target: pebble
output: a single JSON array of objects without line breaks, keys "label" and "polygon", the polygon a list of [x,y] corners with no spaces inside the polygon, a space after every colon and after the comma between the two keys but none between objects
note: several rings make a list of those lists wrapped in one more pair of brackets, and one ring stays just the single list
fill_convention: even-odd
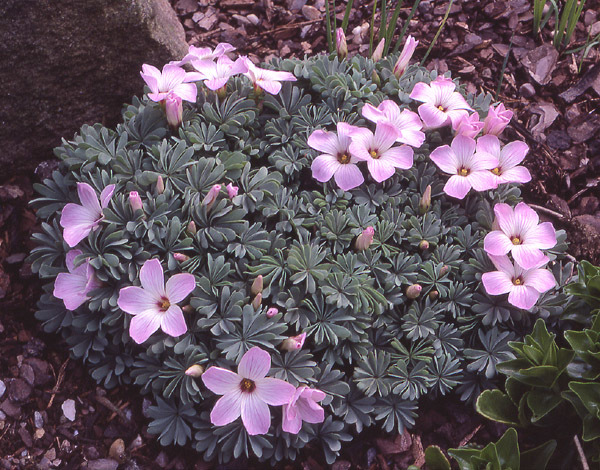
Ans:
[{"label": "pebble", "polygon": [[72,422],[75,420],[76,414],[75,404],[74,400],[70,399],[66,399],[63,403],[61,407],[64,415],[68,420]]},{"label": "pebble", "polygon": [[4,382],[1,379],[0,382],[0,397],[1,399],[6,390],[6,386]]},{"label": "pebble", "polygon": [[158,455],[155,460],[156,463],[159,467],[164,468],[168,465],[168,458],[165,452],[161,451]]},{"label": "pebble", "polygon": [[115,460],[109,459],[96,459],[98,460],[88,461],[82,468],[90,470],[117,470],[119,464]]},{"label": "pebble", "polygon": [[253,25],[257,25],[260,23],[260,19],[254,14],[249,14],[247,17],[247,18]]},{"label": "pebble", "polygon": [[305,18],[310,21],[311,20],[317,20],[321,18],[321,12],[316,8],[312,6],[306,5],[305,4],[302,8],[302,13]]},{"label": "pebble", "polygon": [[19,418],[21,415],[21,410],[20,406],[17,405],[12,403],[9,399],[7,399],[1,404],[0,405],[0,410],[1,410],[9,416],[13,418]]},{"label": "pebble", "polygon": [[119,463],[123,463],[125,459],[125,445],[123,439],[119,438],[114,441],[110,447],[109,452],[109,457],[119,462]]},{"label": "pebble", "polygon": [[534,87],[531,83],[526,83],[522,85],[521,85],[519,89],[520,94],[525,98],[530,98],[536,95],[536,91]]},{"label": "pebble", "polygon": [[34,424],[37,429],[43,428],[44,422],[42,414],[38,411],[35,411],[34,414]]},{"label": "pebble", "polygon": [[24,380],[20,378],[10,380],[8,386],[9,396],[12,401],[19,402],[25,402],[30,396],[34,389]]}]

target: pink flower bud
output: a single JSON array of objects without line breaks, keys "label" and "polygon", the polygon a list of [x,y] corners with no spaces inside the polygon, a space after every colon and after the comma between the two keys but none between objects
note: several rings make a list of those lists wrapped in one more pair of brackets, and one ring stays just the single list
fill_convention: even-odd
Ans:
[{"label": "pink flower bud", "polygon": [[342,60],[346,58],[348,54],[348,50],[346,38],[345,33],[341,27],[336,29],[336,44],[338,59]]},{"label": "pink flower bud", "polygon": [[263,292],[263,277],[262,275],[258,275],[256,279],[253,282],[251,288],[251,294],[256,295]]},{"label": "pink flower bud", "polygon": [[215,184],[209,191],[203,200],[201,204],[206,207],[206,211],[209,212],[216,200],[221,189],[221,185],[219,184]]},{"label": "pink flower bud", "polygon": [[414,299],[418,298],[422,290],[422,286],[418,284],[413,284],[406,289],[406,294],[409,299]]},{"label": "pink flower bud", "polygon": [[262,300],[262,294],[260,293],[258,293],[254,298],[251,303],[252,307],[256,310],[258,310],[261,304]]},{"label": "pink flower bud", "polygon": [[187,231],[190,235],[194,235],[197,233],[197,229],[196,225],[194,221],[190,221],[187,227]]},{"label": "pink flower bud", "polygon": [[479,134],[481,130],[484,126],[483,122],[479,121],[479,115],[475,112],[470,115],[464,114],[457,120],[453,122],[453,127],[456,132],[456,135],[462,135],[471,138],[475,138]]},{"label": "pink flower bud", "polygon": [[306,333],[302,333],[302,334],[288,338],[282,342],[281,349],[285,351],[292,351],[301,349],[303,347],[306,337]]},{"label": "pink flower bud", "polygon": [[449,266],[445,265],[443,265],[440,270],[440,277],[441,277],[445,275],[449,272],[450,269]]},{"label": "pink flower bud", "polygon": [[234,187],[232,183],[229,183],[226,187],[228,193],[228,197],[231,199],[238,195],[239,187],[235,186]]},{"label": "pink flower bud", "polygon": [[200,365],[196,364],[195,364],[191,366],[185,371],[185,375],[195,378],[197,378],[201,376],[204,372],[204,367]]},{"label": "pink flower bud", "polygon": [[169,125],[173,128],[177,128],[182,122],[182,116],[183,112],[182,99],[177,95],[173,93],[170,93],[165,100],[165,109],[167,121]]},{"label": "pink flower bud", "polygon": [[179,262],[184,262],[190,259],[190,257],[182,253],[179,253],[177,252],[173,254],[174,259]]},{"label": "pink flower bud", "polygon": [[161,175],[158,175],[156,183],[156,191],[158,195],[163,194],[164,190],[165,190],[164,181]]},{"label": "pink flower bud", "polygon": [[182,307],[181,306],[182,311],[187,314],[191,314],[194,313],[194,308],[190,305],[188,304]]},{"label": "pink flower bud", "polygon": [[270,307],[266,312],[266,314],[267,318],[271,318],[278,314],[279,312],[277,308],[275,307]]},{"label": "pink flower bud", "polygon": [[425,190],[422,197],[421,198],[419,204],[419,213],[424,214],[430,209],[431,205],[431,192],[432,190],[431,185],[428,185]]},{"label": "pink flower bud", "polygon": [[382,58],[385,45],[385,39],[382,39],[377,46],[372,55],[372,59],[374,62],[378,62]]},{"label": "pink flower bud", "polygon": [[489,134],[498,136],[508,125],[513,116],[513,112],[506,109],[502,103],[495,108],[490,106],[488,114],[484,122],[483,130],[483,134]]},{"label": "pink flower bud", "polygon": [[429,293],[428,297],[429,295],[430,300],[436,300],[439,296],[439,292],[437,290],[433,290]]},{"label": "pink flower bud", "polygon": [[419,244],[419,248],[421,251],[425,251],[429,249],[430,247],[430,245],[428,241],[426,240],[421,240],[421,242]]},{"label": "pink flower bud", "polygon": [[393,72],[396,77],[399,78],[403,75],[414,52],[419,41],[416,41],[412,36],[408,36],[402,51],[397,62],[394,67]]},{"label": "pink flower bud", "polygon": [[134,213],[139,210],[139,211],[143,211],[143,204],[138,192],[132,190],[129,194],[129,202],[132,209]]},{"label": "pink flower bud", "polygon": [[363,230],[363,231],[357,238],[355,244],[355,249],[359,251],[365,250],[372,244],[374,237],[374,227],[370,226]]}]

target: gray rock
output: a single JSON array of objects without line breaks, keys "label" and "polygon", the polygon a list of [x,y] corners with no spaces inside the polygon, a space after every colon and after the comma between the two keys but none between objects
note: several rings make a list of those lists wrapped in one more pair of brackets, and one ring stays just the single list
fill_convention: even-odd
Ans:
[{"label": "gray rock", "polygon": [[544,44],[529,52],[521,60],[522,63],[528,71],[530,75],[538,84],[543,85],[547,84],[551,80],[553,71],[555,69],[559,54],[553,46],[549,44]]},{"label": "gray rock", "polygon": [[39,411],[35,411],[34,414],[34,424],[37,429],[38,429],[42,428],[44,424],[44,420],[41,413]]},{"label": "gray rock", "polygon": [[75,420],[76,416],[76,409],[74,400],[70,399],[66,399],[61,406],[64,416],[71,422]]},{"label": "gray rock", "polygon": [[88,461],[82,468],[89,470],[116,470],[119,465],[115,460],[109,459],[96,459],[98,460]]},{"label": "gray rock", "polygon": [[0,63],[7,65],[0,68],[0,82],[2,86],[2,105],[0,109],[0,139],[4,150],[0,155],[0,164],[11,174],[17,169],[34,169],[36,164],[52,156],[52,148],[60,144],[62,136],[69,140],[82,124],[100,122],[110,126],[119,121],[122,102],[130,102],[132,95],[141,94],[144,85],[139,73],[142,64],[147,63],[160,67],[170,60],[182,57],[187,51],[184,30],[167,0],[28,0],[1,0],[0,5]]},{"label": "gray rock", "polygon": [[8,385],[8,390],[10,399],[15,402],[23,402],[27,400],[30,396],[33,390],[33,388],[24,380],[20,378],[15,379],[11,379]]},{"label": "gray rock", "polygon": [[0,382],[0,399],[3,396],[6,390],[6,386],[4,382],[1,379]]}]

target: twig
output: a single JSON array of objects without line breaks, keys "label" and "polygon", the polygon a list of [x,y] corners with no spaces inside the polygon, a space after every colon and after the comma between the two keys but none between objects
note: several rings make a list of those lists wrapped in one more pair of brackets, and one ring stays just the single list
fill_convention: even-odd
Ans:
[{"label": "twig", "polygon": [[123,411],[111,402],[108,398],[101,396],[97,394],[95,397],[96,401],[111,411],[115,413],[126,423],[130,425],[132,424],[131,420],[127,417]]},{"label": "twig", "polygon": [[577,436],[578,435],[574,435],[573,438],[575,445],[577,449],[582,466],[582,470],[589,470],[589,466],[587,461],[582,447]]},{"label": "twig", "polygon": [[266,31],[264,31],[254,36],[247,37],[249,41],[263,36],[270,35],[274,34],[274,33],[288,29],[293,29],[298,27],[302,27],[308,25],[321,22],[324,20],[322,19],[315,19],[297,23],[293,23],[285,25]]},{"label": "twig", "polygon": [[565,219],[565,216],[561,214],[560,213],[544,207],[532,204],[528,205],[532,208],[553,216],[561,220]]},{"label": "twig", "polygon": [[469,443],[471,440],[475,435],[481,429],[482,425],[480,424],[470,433],[462,439],[459,445],[459,447],[462,447]]},{"label": "twig", "polygon": [[59,370],[59,375],[58,373],[57,381],[51,392],[52,394],[47,406],[48,410],[52,405],[55,397],[64,379],[66,367],[69,361],[68,357],[61,366]]}]

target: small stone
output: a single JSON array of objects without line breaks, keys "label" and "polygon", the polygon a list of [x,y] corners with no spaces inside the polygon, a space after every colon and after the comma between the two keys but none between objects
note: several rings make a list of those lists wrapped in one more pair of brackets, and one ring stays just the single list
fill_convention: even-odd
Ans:
[{"label": "small stone", "polygon": [[144,397],[142,404],[142,413],[144,417],[149,418],[150,418],[150,415],[148,414],[148,410],[151,405],[152,407],[152,403],[149,399],[145,398]]},{"label": "small stone", "polygon": [[34,434],[34,439],[37,440],[38,440],[44,437],[45,433],[45,430],[43,429],[36,429],[35,433]]},{"label": "small stone", "polygon": [[110,459],[96,459],[98,460],[88,461],[82,468],[89,470],[117,470],[119,463],[114,460]]},{"label": "small stone", "polygon": [[4,412],[0,410],[0,421],[4,421],[6,418],[7,417],[5,413]]},{"label": "small stone", "polygon": [[137,449],[143,445],[143,441],[141,435],[138,434],[133,440],[130,445],[129,448],[131,450]]},{"label": "small stone", "polygon": [[4,382],[1,379],[0,382],[0,397],[1,399],[6,390],[6,386]]},{"label": "small stone", "polygon": [[302,8],[302,13],[305,18],[310,21],[315,20],[317,20],[321,18],[321,14],[318,9],[312,6],[306,5],[305,4]]},{"label": "small stone", "polygon": [[519,89],[520,94],[525,98],[530,98],[536,95],[536,91],[534,87],[531,83],[526,83],[522,85],[521,85]]},{"label": "small stone", "polygon": [[17,418],[20,417],[21,413],[21,409],[19,405],[14,404],[8,399],[7,399],[1,404],[0,405],[0,410],[1,410],[9,416],[13,418]]},{"label": "small stone", "polygon": [[26,447],[32,447],[33,445],[33,440],[31,435],[28,430],[24,427],[20,427],[18,431],[18,433]]},{"label": "small stone", "polygon": [[9,396],[12,401],[17,402],[25,402],[30,396],[33,390],[33,388],[24,380],[20,378],[10,380],[8,387]]},{"label": "small stone", "polygon": [[22,364],[19,371],[20,377],[24,379],[29,385],[33,386],[35,382],[35,376],[33,368],[30,365],[26,364]]},{"label": "small stone", "polygon": [[35,411],[34,414],[34,424],[37,429],[43,428],[44,422],[42,414],[38,411]]},{"label": "small stone", "polygon": [[44,455],[44,457],[52,461],[52,460],[56,459],[56,452],[55,448],[50,448]]},{"label": "small stone", "polygon": [[254,14],[249,14],[247,17],[248,20],[254,25],[259,25],[260,21],[260,19]]},{"label": "small stone", "polygon": [[591,114],[587,115],[583,114],[573,120],[567,129],[569,135],[575,143],[579,143],[584,142],[592,138],[600,129],[600,116]]},{"label": "small stone", "polygon": [[600,34],[600,21],[598,21],[591,25],[590,30],[590,34],[592,37],[597,35]]},{"label": "small stone", "polygon": [[118,438],[114,441],[110,447],[109,452],[109,457],[119,462],[119,463],[123,463],[125,459],[125,445],[123,439]]},{"label": "small stone", "polygon": [[64,415],[68,420],[72,422],[75,420],[76,416],[76,411],[75,404],[74,400],[70,399],[66,399],[63,403],[61,407]]},{"label": "small stone", "polygon": [[168,458],[165,452],[161,451],[157,456],[155,460],[156,463],[159,467],[164,468],[168,465]]},{"label": "small stone", "polygon": [[565,150],[571,147],[571,139],[566,132],[558,130],[553,130],[548,134],[546,142],[549,147],[560,150]]},{"label": "small stone", "polygon": [[288,0],[288,6],[289,10],[294,11],[300,11],[307,2],[307,0]]}]

